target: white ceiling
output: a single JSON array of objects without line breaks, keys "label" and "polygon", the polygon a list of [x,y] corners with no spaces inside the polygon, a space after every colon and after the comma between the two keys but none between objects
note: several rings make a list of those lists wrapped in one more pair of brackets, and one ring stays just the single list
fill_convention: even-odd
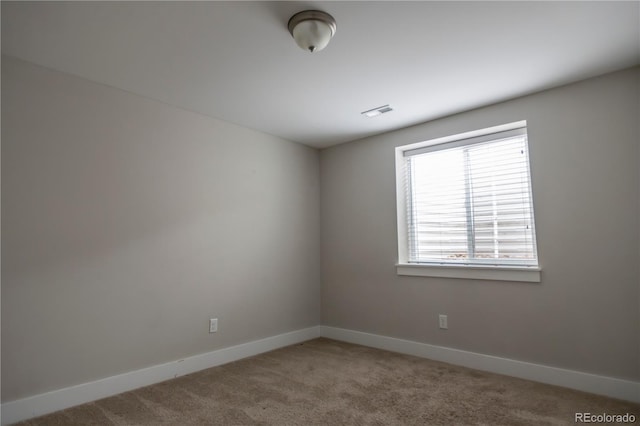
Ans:
[{"label": "white ceiling", "polygon": [[[414,124],[627,67],[640,64],[640,2],[628,2],[342,2],[2,2],[2,53],[190,110],[320,148]],[[321,9],[336,17],[337,34],[325,50],[311,55],[298,48],[285,27],[290,16],[304,9]],[[389,103],[396,111],[374,118],[365,118],[359,112]]]}]

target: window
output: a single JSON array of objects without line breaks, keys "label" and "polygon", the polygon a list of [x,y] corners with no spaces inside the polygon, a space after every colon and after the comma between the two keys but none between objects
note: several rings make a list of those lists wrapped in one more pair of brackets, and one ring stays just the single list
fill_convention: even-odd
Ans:
[{"label": "window", "polygon": [[526,121],[397,148],[398,209],[399,253],[398,273],[409,275],[443,276],[528,281],[539,281],[539,277],[529,165]]}]

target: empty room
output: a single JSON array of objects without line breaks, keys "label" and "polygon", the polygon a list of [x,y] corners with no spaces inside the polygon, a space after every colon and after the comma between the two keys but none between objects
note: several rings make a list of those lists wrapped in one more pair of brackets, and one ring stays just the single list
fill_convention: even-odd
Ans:
[{"label": "empty room", "polygon": [[1,425],[481,425],[633,424],[640,421],[640,1],[501,2],[469,1],[265,1],[35,2],[1,1]]}]

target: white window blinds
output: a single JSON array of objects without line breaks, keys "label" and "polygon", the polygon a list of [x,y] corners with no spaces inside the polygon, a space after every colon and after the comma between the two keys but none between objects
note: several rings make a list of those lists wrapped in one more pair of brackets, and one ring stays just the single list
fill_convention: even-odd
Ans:
[{"label": "white window blinds", "polygon": [[404,151],[405,173],[405,186],[408,239],[408,262],[413,263],[486,265],[507,266],[537,266],[537,258],[530,179],[526,127]]}]

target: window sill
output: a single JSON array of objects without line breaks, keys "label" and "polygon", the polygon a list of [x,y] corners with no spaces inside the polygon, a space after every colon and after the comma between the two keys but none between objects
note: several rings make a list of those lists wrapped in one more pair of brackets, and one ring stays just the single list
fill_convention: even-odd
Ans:
[{"label": "window sill", "polygon": [[500,267],[491,266],[443,265],[401,264],[396,265],[398,275],[449,278],[457,278],[483,280],[517,281],[524,282],[541,282],[540,273],[541,269],[538,267],[508,267],[504,266]]}]

